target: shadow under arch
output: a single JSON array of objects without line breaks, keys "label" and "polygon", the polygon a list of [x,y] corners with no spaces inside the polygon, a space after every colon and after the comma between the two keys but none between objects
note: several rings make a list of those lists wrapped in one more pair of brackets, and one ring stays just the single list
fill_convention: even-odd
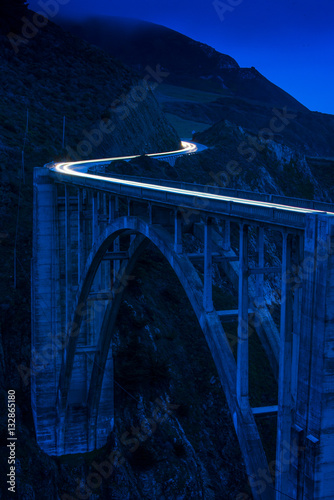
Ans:
[{"label": "shadow under arch", "polygon": [[269,468],[251,408],[248,403],[241,409],[238,403],[236,392],[237,369],[233,355],[219,318],[215,310],[207,314],[203,306],[203,285],[197,272],[186,255],[175,253],[172,236],[158,225],[151,225],[138,217],[126,216],[115,220],[108,226],[95,243],[88,258],[76,298],[72,321],[68,331],[68,340],[60,374],[57,402],[59,445],[64,438],[65,417],[76,346],[82,320],[81,309],[87,298],[97,270],[105,254],[113,241],[122,234],[131,233],[137,235],[129,250],[129,260],[123,261],[112,291],[113,299],[106,309],[99,338],[99,344],[95,355],[87,401],[90,417],[89,448],[94,449],[96,442],[96,425],[104,371],[113,329],[121,302],[124,289],[124,278],[130,274],[137,260],[143,252],[149,242],[153,243],[167,259],[184,289],[202,330],[214,361],[231,414],[252,489],[254,499],[271,500],[273,489],[263,486],[263,473],[270,477]]}]

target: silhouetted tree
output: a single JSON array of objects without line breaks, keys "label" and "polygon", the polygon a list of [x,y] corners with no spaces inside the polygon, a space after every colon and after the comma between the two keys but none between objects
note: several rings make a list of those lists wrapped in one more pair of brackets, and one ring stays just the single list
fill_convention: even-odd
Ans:
[{"label": "silhouetted tree", "polygon": [[22,18],[27,14],[28,8],[28,4],[26,0],[0,0],[0,32],[5,35],[10,32],[19,33],[22,27]]}]

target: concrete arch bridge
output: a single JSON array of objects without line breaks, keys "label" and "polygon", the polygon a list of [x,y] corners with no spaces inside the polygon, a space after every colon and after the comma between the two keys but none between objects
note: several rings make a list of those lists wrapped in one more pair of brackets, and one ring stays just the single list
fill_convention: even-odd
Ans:
[{"label": "concrete arch bridge", "polygon": [[[113,362],[111,340],[116,318],[128,277],[148,242],[152,242],[166,258],[185,291],[210,349],[232,417],[254,496],[258,499],[334,499],[334,207],[328,204],[184,183],[102,175],[107,160],[89,162],[49,165],[34,171],[34,226],[32,272],[32,341],[33,359],[39,360],[38,369],[32,369],[32,405],[38,444],[49,455],[58,455],[90,451],[104,445],[113,425]],[[278,406],[267,408],[251,408],[249,401],[249,361],[248,344],[250,311],[256,316],[254,324],[278,381]],[[238,289],[238,310],[217,312],[212,301],[212,272],[214,263],[220,263]],[[271,475],[255,420],[257,414],[276,413],[277,419],[276,482],[270,484],[264,478]],[[263,299],[264,278],[268,273],[282,276],[280,329],[276,328]],[[266,261],[265,243],[273,230],[281,232],[282,252],[280,265],[274,267]],[[204,253],[188,254],[183,250],[182,233],[190,222],[204,245]],[[237,356],[235,360],[223,328],[223,322],[238,317]],[[184,150],[159,155],[163,159],[196,152],[197,145],[184,144]],[[249,236],[252,227],[256,235],[256,263],[249,258]],[[235,253],[230,244],[231,223],[239,230],[239,249]],[[196,261],[203,264],[204,284],[200,278],[195,266]]]}]

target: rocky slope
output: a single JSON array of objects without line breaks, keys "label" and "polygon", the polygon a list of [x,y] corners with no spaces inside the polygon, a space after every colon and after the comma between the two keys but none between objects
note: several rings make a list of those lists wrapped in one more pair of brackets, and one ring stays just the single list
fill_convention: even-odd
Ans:
[{"label": "rocky slope", "polygon": [[[240,126],[251,135],[257,136],[264,129],[268,138],[268,132],[278,143],[283,143],[305,155],[319,157],[334,157],[334,145],[332,139],[334,128],[334,115],[308,111],[295,111],[288,108],[287,103],[281,107],[271,106],[266,103],[255,103],[248,99],[232,98],[218,98],[210,103],[163,100],[163,108],[165,112],[183,119],[204,123],[210,126],[225,120]],[[280,122],[280,117],[286,120]],[[179,94],[183,93],[180,88]]]},{"label": "rocky slope", "polygon": [[[205,159],[205,151],[200,163],[201,168],[209,161],[212,166],[209,183],[223,184],[227,187],[242,189],[258,192],[272,193],[299,198],[314,199],[321,201],[333,202],[331,195],[331,182],[324,183],[318,176],[316,172],[309,167],[306,157],[297,147],[292,148],[287,141],[269,140],[268,135],[260,133],[256,135],[228,121],[224,120],[214,125],[206,131],[195,135],[195,140],[204,142],[211,147],[207,154],[212,160]],[[200,161],[199,157],[194,161]],[[185,164],[183,170],[187,169]]]}]

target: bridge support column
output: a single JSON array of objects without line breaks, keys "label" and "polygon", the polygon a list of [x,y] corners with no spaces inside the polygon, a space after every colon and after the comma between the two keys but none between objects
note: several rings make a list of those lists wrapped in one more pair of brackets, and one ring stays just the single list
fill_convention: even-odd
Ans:
[{"label": "bridge support column", "polygon": [[[119,200],[118,196],[114,196],[109,198],[108,211],[109,212],[108,217],[108,221],[110,225],[115,219],[119,217]],[[118,274],[120,266],[120,261],[116,259],[113,263],[112,281],[114,281],[115,277]],[[119,252],[120,248],[120,241],[118,236],[114,241],[113,246],[114,253],[115,252]]]},{"label": "bridge support column", "polygon": [[204,308],[207,313],[213,311],[212,290],[212,221],[209,217],[205,222],[204,237]]},{"label": "bridge support column", "polygon": [[[107,198],[105,193],[100,193],[100,214],[101,220],[99,224],[100,230],[100,234],[107,228],[108,215]],[[102,261],[100,265],[101,280],[100,281],[101,289],[106,291],[109,287],[110,283],[110,262],[106,261]]]},{"label": "bridge support column", "polygon": [[65,291],[66,325],[70,322],[70,318],[71,310],[70,306],[71,302],[72,276],[72,263],[71,259],[72,255],[71,248],[71,219],[70,196],[70,191],[68,186],[65,186]]},{"label": "bridge support column", "polygon": [[119,200],[117,196],[111,196],[109,197],[108,206],[108,221],[110,225],[113,221],[114,220],[119,217]]},{"label": "bridge support column", "polygon": [[239,279],[238,302],[238,335],[237,358],[237,377],[236,386],[238,402],[241,409],[248,407],[249,389],[249,372],[248,345],[248,310],[249,306],[248,289],[248,227],[246,224],[242,224],[240,228],[239,262]]},{"label": "bridge support column", "polygon": [[129,217],[132,215],[133,215],[133,201],[130,199],[128,199],[127,204],[128,211],[127,213]]},{"label": "bridge support column", "polygon": [[34,173],[33,253],[31,278],[32,300],[32,358],[36,364],[32,364],[31,373],[31,397],[32,411],[35,425],[37,442],[46,453],[54,456],[57,452],[56,427],[56,409],[55,404],[58,380],[54,373],[60,373],[61,353],[57,356],[59,342],[61,331],[61,320],[59,294],[59,280],[58,229],[56,209],[57,189],[49,176],[48,168],[35,168]]},{"label": "bridge support column", "polygon": [[303,293],[297,395],[295,425],[300,438],[293,462],[297,479],[295,482],[294,498],[312,500],[326,500],[334,497],[334,382],[334,227],[334,217],[329,215],[309,215],[305,232],[304,260],[302,266]]},{"label": "bridge support column", "polygon": [[93,246],[95,242],[99,235],[98,218],[98,197],[96,192],[93,192],[92,197],[92,244]]},{"label": "bridge support column", "polygon": [[114,219],[114,205],[112,196],[109,195],[108,198],[108,224],[111,224]]},{"label": "bridge support column", "polygon": [[[264,228],[260,226],[261,227],[257,227],[257,246],[258,268],[264,268],[265,261],[264,258]],[[264,274],[258,274],[256,277],[257,295],[258,305],[263,304],[264,300]]]},{"label": "bridge support column", "polygon": [[301,317],[302,295],[301,278],[302,278],[300,270],[302,265],[303,247],[303,238],[300,236],[296,236],[296,248],[293,256],[295,257],[294,261],[295,269],[293,281],[294,294],[293,305],[293,328],[292,351],[292,366],[291,389],[291,393],[294,406],[295,405],[297,396],[298,379],[299,349],[301,330]]},{"label": "bridge support column", "polygon": [[176,253],[182,253],[182,217],[179,211],[175,211],[175,223],[174,244],[174,249]]},{"label": "bridge support column", "polygon": [[276,460],[276,478],[277,500],[282,500],[288,496],[292,496],[290,471],[292,412],[291,384],[292,370],[292,340],[293,318],[293,296],[291,288],[292,239],[293,236],[283,231],[282,262],[282,280],[281,303],[280,340],[279,374],[278,387],[278,410],[277,433]]},{"label": "bridge support column", "polygon": [[84,235],[83,226],[84,222],[83,217],[83,192],[81,188],[78,189],[78,251],[77,249],[78,257],[78,284],[81,278],[84,266],[85,259],[84,252]]},{"label": "bridge support column", "polygon": [[226,251],[230,251],[230,221],[226,220],[219,220],[218,231],[219,234],[221,238],[221,240],[219,244],[225,252]]},{"label": "bridge support column", "polygon": [[153,207],[152,203],[148,203],[147,210],[149,222],[150,225],[153,224]]}]

